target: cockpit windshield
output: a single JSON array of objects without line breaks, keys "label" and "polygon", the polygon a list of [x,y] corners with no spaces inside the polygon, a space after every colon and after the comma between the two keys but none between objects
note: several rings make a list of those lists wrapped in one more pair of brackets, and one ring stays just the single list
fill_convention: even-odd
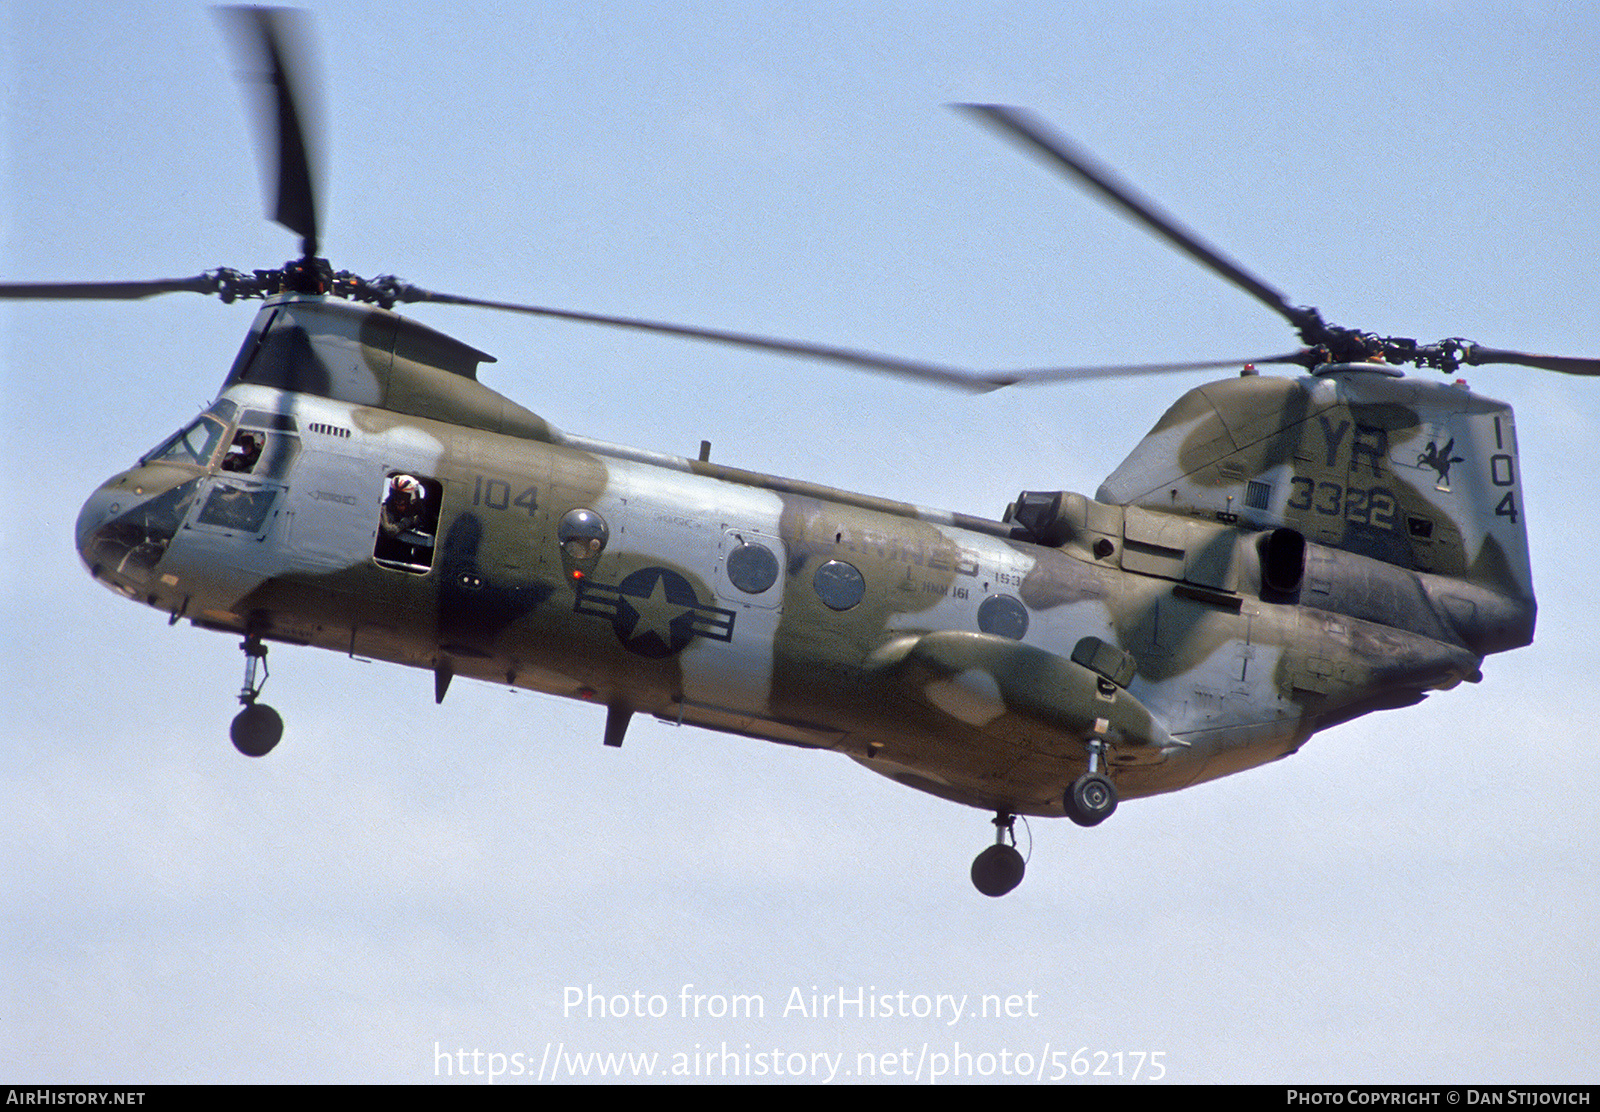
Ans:
[{"label": "cockpit windshield", "polygon": [[203,414],[143,458],[140,463],[165,462],[186,464],[201,467],[208,466],[225,429],[223,423],[208,414]]}]

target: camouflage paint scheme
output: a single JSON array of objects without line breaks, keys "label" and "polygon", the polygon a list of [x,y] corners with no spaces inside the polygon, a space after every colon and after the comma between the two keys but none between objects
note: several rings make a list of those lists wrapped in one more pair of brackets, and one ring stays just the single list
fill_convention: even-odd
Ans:
[{"label": "camouflage paint scheme", "polygon": [[[840,752],[887,776],[950,800],[1004,813],[1062,815],[1064,790],[1086,769],[1090,736],[1106,741],[1106,769],[1124,799],[1174,790],[1286,755],[1323,727],[1479,678],[1482,657],[1530,642],[1535,615],[1511,409],[1457,387],[1405,379],[1383,365],[1342,365],[1299,379],[1246,375],[1186,393],[1092,498],[1058,491],[1023,495],[1002,521],[938,511],[569,436],[475,380],[485,354],[390,312],[310,295],[281,295],[265,304],[216,402],[194,424],[97,490],[78,518],[79,552],[106,586],[198,626],[430,669],[439,699],[455,675],[593,701],[611,709],[607,741],[619,744],[629,713]],[[393,476],[415,476],[442,498],[435,530],[405,558],[381,558],[380,512]],[[577,509],[604,521],[599,553],[563,543]]]}]

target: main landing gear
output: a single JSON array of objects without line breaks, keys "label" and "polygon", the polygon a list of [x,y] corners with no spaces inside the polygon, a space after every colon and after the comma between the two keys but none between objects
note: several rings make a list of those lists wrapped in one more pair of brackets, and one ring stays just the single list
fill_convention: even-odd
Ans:
[{"label": "main landing gear", "polygon": [[1025,872],[1025,861],[1015,846],[1014,815],[1000,811],[993,820],[996,830],[996,843],[979,854],[971,865],[971,879],[976,888],[985,896],[998,897],[1007,894],[1020,884]]},{"label": "main landing gear", "polygon": [[1099,770],[1104,749],[1104,742],[1098,737],[1089,740],[1089,770],[1074,782],[1065,794],[1064,805],[1067,815],[1080,826],[1089,827],[1097,825],[1111,815],[1117,807],[1118,798],[1114,783]]},{"label": "main landing gear", "polygon": [[[267,649],[258,635],[250,634],[240,646],[246,655],[245,679],[239,697],[243,707],[231,724],[230,735],[234,746],[243,754],[253,757],[263,757],[276,746],[283,732],[283,722],[280,715],[271,707],[257,702],[257,697],[269,674],[266,664]],[[257,679],[258,666],[261,675]]]},{"label": "main landing gear", "polygon": [[[981,894],[992,897],[1002,896],[1017,888],[1025,875],[1025,860],[1017,849],[1014,829],[1015,815],[1000,810],[992,821],[997,830],[995,843],[976,856],[971,867],[971,880]],[[1065,792],[1063,801],[1066,814],[1080,826],[1091,827],[1099,824],[1111,815],[1117,807],[1118,795],[1113,781],[1100,770],[1105,754],[1105,744],[1102,738],[1093,737],[1088,741],[1089,767]]]}]

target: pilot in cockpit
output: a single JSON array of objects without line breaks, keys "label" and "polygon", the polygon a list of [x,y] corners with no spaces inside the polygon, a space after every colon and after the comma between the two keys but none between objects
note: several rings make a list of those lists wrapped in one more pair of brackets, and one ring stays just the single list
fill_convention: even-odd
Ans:
[{"label": "pilot in cockpit", "polygon": [[231,472],[246,473],[252,472],[262,454],[264,437],[260,434],[248,431],[238,431],[221,463],[222,470]]}]

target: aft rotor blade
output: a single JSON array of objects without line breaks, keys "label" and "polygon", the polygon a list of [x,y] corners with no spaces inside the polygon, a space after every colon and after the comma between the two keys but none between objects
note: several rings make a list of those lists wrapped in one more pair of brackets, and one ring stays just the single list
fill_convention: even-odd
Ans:
[{"label": "aft rotor blade", "polygon": [[964,104],[955,106],[973,114],[1068,171],[1074,177],[1173,246],[1259,300],[1298,328],[1306,311],[1290,305],[1283,295],[1208,245],[1123,182],[1069,140],[1051,131],[1041,120],[1019,108],[1000,105]]},{"label": "aft rotor blade", "polygon": [[471,298],[423,290],[407,284],[395,288],[395,300],[408,303],[423,302],[480,307],[681,337],[837,363],[918,380],[935,382],[976,392],[986,392],[1008,384],[998,376],[827,345],[641,319]]},{"label": "aft rotor blade", "polygon": [[123,282],[63,283],[0,283],[0,299],[137,300],[173,292],[217,293],[219,286],[216,277],[208,273],[188,278]]},{"label": "aft rotor blade", "polygon": [[273,196],[269,210],[270,217],[301,236],[303,256],[312,259],[318,252],[318,176],[311,156],[307,120],[304,76],[309,72],[309,38],[304,32],[305,13],[284,9],[234,7],[221,9],[218,16],[234,37],[237,51],[247,68],[242,80],[271,86],[271,106],[251,105],[272,164],[268,167]]},{"label": "aft rotor blade", "polygon": [[1469,365],[1505,364],[1525,366],[1584,376],[1600,376],[1600,359],[1544,355],[1507,350],[1486,348],[1476,344],[1469,344],[1460,361]]},{"label": "aft rotor blade", "polygon": [[1302,350],[1297,352],[1250,359],[1217,360],[1193,362],[1031,369],[985,375],[985,380],[998,386],[1017,385],[1025,386],[1058,382],[1142,376],[1274,364],[1297,364],[1308,367],[1313,361],[1311,352]]}]

